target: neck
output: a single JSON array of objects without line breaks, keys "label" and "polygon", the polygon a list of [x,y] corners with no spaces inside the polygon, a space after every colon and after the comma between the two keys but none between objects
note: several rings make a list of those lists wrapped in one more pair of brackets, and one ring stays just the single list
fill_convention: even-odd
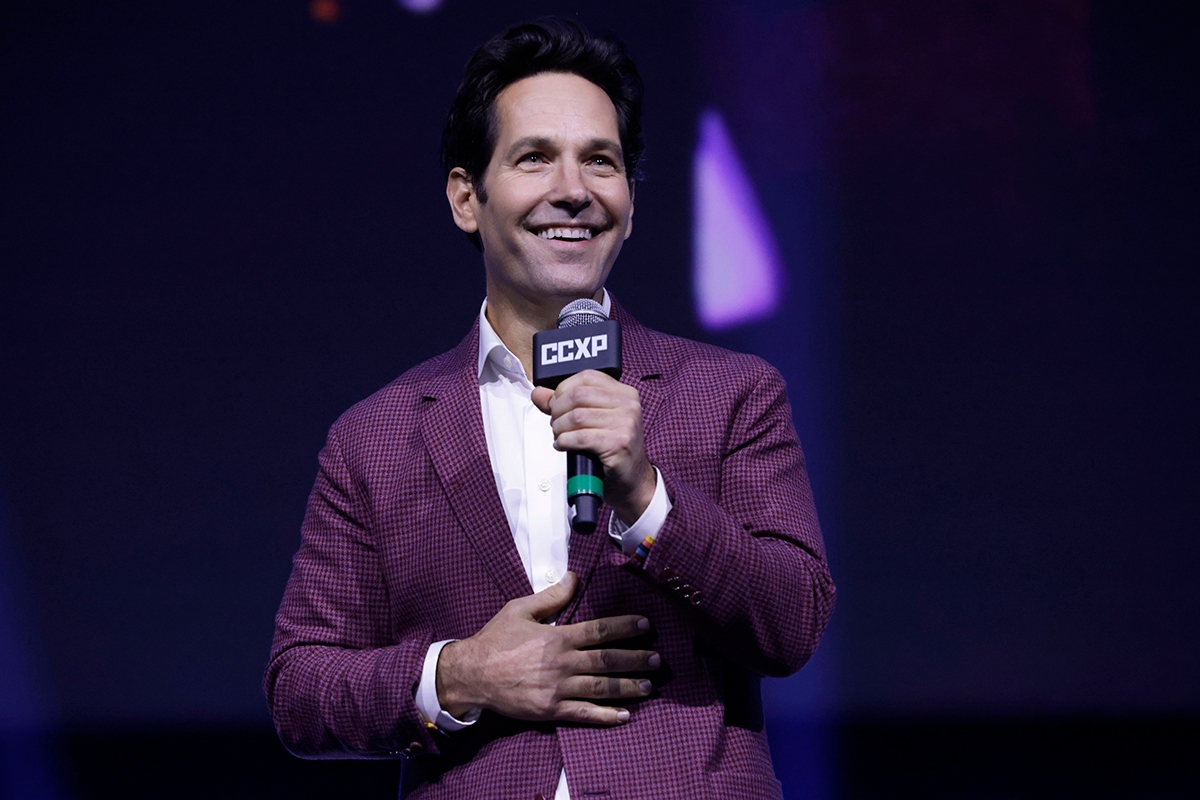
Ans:
[{"label": "neck", "polygon": [[[566,304],[578,298],[556,299],[546,302],[528,302],[521,298],[515,300],[501,292],[494,292],[489,285],[486,313],[487,320],[508,349],[519,358],[529,379],[533,378],[533,334],[557,327],[559,313]],[[602,303],[604,291],[601,287],[592,298]]]}]

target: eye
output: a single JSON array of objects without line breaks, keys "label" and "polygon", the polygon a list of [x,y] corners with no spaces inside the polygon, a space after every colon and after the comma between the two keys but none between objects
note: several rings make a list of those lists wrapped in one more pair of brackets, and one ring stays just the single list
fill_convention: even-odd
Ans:
[{"label": "eye", "polygon": [[602,172],[615,172],[618,168],[617,162],[612,156],[600,154],[591,157],[588,162],[593,168]]},{"label": "eye", "polygon": [[519,159],[519,163],[526,164],[537,164],[544,163],[546,160],[544,155],[539,152],[532,152],[524,155]]}]

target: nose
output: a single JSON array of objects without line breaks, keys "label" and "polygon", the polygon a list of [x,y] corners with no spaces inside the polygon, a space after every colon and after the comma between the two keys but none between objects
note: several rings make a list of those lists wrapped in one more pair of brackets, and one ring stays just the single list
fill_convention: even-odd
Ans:
[{"label": "nose", "polygon": [[592,200],[586,176],[581,166],[575,163],[563,162],[556,171],[552,193],[549,199],[552,204],[576,212],[590,205]]}]

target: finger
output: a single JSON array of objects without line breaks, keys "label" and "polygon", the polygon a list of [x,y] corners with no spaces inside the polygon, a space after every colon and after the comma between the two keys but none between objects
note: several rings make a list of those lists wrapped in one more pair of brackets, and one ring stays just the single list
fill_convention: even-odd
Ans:
[{"label": "finger", "polygon": [[559,582],[550,586],[538,593],[512,601],[513,607],[523,614],[537,621],[543,620],[556,614],[566,606],[575,592],[577,584],[577,578],[573,572],[568,571]]},{"label": "finger", "polygon": [[579,675],[567,679],[561,682],[560,689],[563,696],[576,699],[596,700],[633,699],[644,697],[650,694],[653,689],[651,681],[644,679],[621,678],[591,675]]},{"label": "finger", "polygon": [[576,408],[621,408],[633,406],[636,390],[615,382],[612,386],[598,386],[590,384],[579,384],[564,388],[561,384],[555,395],[553,401],[555,416],[559,416]]},{"label": "finger", "polygon": [[632,415],[623,409],[592,406],[581,406],[556,415],[552,421],[552,429],[556,435],[573,430],[591,429],[610,430],[632,430],[634,426]]},{"label": "finger", "polygon": [[555,448],[560,451],[583,451],[595,454],[603,461],[610,460],[617,454],[631,449],[625,444],[626,437],[620,437],[608,430],[593,428],[585,428],[576,430],[570,430],[557,434],[553,443]]},{"label": "finger", "polygon": [[569,379],[570,383],[568,387],[583,385],[587,385],[603,387],[620,387],[631,388],[606,373],[592,369],[580,371]]},{"label": "finger", "polygon": [[544,413],[549,414],[551,413],[550,405],[551,401],[554,397],[554,392],[546,387],[535,387],[531,394],[531,399],[535,406]]},{"label": "finger", "polygon": [[613,641],[630,638],[643,634],[650,629],[649,621],[644,617],[632,615],[608,617],[568,625],[561,628],[566,644],[577,649]]},{"label": "finger", "polygon": [[630,712],[624,709],[598,705],[581,700],[564,700],[559,704],[553,719],[586,724],[613,726],[625,723],[630,719]]},{"label": "finger", "polygon": [[632,650],[616,648],[576,651],[571,662],[571,671],[580,675],[595,675],[600,674],[637,672],[656,669],[661,665],[661,659],[656,652],[645,650]]},{"label": "finger", "polygon": [[555,389],[555,395],[560,396],[571,391],[575,387],[597,382],[597,378],[610,378],[606,374],[593,370],[583,370],[562,380]]}]

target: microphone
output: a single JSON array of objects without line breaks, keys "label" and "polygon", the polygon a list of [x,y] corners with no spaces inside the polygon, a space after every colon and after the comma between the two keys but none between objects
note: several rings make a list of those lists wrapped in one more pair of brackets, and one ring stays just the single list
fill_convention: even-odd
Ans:
[{"label": "microphone", "polygon": [[[617,379],[622,375],[620,324],[606,317],[601,305],[592,299],[580,299],[567,304],[559,314],[557,329],[542,331],[534,335],[533,384],[553,389],[564,379],[586,369],[600,370]],[[567,451],[567,493],[572,530],[586,534],[594,531],[603,497],[602,465],[594,454],[577,451]]]}]

